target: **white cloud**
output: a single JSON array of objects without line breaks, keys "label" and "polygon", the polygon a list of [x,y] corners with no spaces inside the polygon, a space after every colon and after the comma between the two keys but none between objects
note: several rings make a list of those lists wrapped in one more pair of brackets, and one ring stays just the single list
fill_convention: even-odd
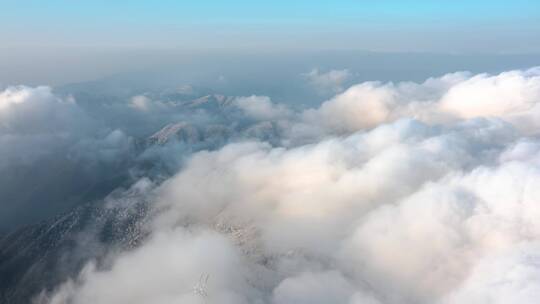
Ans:
[{"label": "white cloud", "polygon": [[540,74],[531,74],[519,71],[512,71],[493,76],[482,74],[467,79],[453,86],[445,93],[440,102],[440,106],[442,110],[452,112],[464,118],[469,118],[481,116],[505,116],[527,111],[537,104],[540,98]]},{"label": "white cloud", "polygon": [[77,105],[72,98],[62,99],[54,95],[49,87],[41,87],[33,88],[20,86],[18,87],[10,87],[0,93],[0,167],[17,163],[31,163],[44,155],[48,155],[66,147],[82,136],[89,135],[94,123]]},{"label": "white cloud", "polygon": [[[50,303],[202,303],[203,299],[189,288],[197,283],[201,274],[209,273],[208,302],[241,303],[446,303],[536,303],[539,293],[538,243],[540,236],[540,152],[536,126],[538,95],[538,70],[508,72],[493,76],[457,73],[417,83],[384,84],[371,82],[354,86],[323,104],[320,108],[294,113],[281,109],[267,98],[251,97],[236,100],[238,106],[254,119],[287,121],[291,137],[287,148],[259,142],[232,143],[216,151],[205,151],[194,154],[178,173],[150,192],[153,212],[145,228],[152,236],[135,250],[112,257],[111,268],[88,268],[77,280],[63,284],[51,294]],[[301,128],[308,134],[314,134],[309,143],[295,141],[293,134]]]},{"label": "white cloud", "polygon": [[[73,301],[86,304],[97,303],[109,304],[126,303],[139,304],[150,303],[205,303],[210,302],[231,303],[249,303],[236,291],[246,289],[246,282],[243,282],[242,269],[236,249],[223,237],[211,232],[202,232],[196,235],[191,235],[179,230],[156,234],[145,246],[124,255],[113,266],[110,270],[102,271],[97,271],[93,264],[87,265],[78,280],[64,285],[50,298],[42,297],[40,301],[47,301],[52,304],[60,304]],[[195,292],[194,288],[199,288],[199,292]]]},{"label": "white cloud", "polygon": [[314,124],[320,124],[338,132],[350,132],[366,128],[370,128],[387,121],[391,118],[391,110],[395,101],[395,96],[392,87],[382,86],[378,83],[364,83],[349,88],[345,92],[322,104],[320,108],[315,110],[309,110],[304,113],[305,119]]},{"label": "white cloud", "polygon": [[535,303],[540,296],[540,248],[538,242],[532,242],[519,245],[505,252],[486,259],[475,265],[465,282],[447,298],[442,301],[443,304],[491,304],[514,303]]},{"label": "white cloud", "polygon": [[0,93],[0,130],[1,134],[27,134],[50,133],[75,132],[82,128],[85,128],[89,120],[71,98],[63,99],[56,97],[51,91],[50,87],[39,87],[33,88],[22,86],[17,87],[9,87]]},{"label": "white cloud", "polygon": [[147,111],[151,108],[152,104],[152,101],[147,97],[143,95],[132,96],[129,106],[132,108],[141,111]]},{"label": "white cloud", "polygon": [[281,104],[273,104],[269,97],[263,96],[257,96],[253,95],[248,97],[239,97],[235,99],[234,104],[243,111],[244,114],[248,117],[259,120],[271,120],[287,118],[291,113],[291,112],[285,105]]},{"label": "white cloud", "polygon": [[350,78],[352,76],[350,71],[346,69],[340,70],[331,70],[327,72],[322,72],[317,69],[312,69],[310,72],[302,74],[310,83],[313,87],[321,93],[338,93],[344,90],[344,87],[346,83]]},{"label": "white cloud", "polygon": [[325,272],[323,273],[304,273],[295,277],[287,278],[276,287],[273,293],[273,303],[278,304],[286,304],[290,303],[307,304],[344,303],[348,303],[354,292],[354,288],[343,276],[336,272]]},{"label": "white cloud", "polygon": [[333,133],[348,133],[368,128],[372,128],[380,124],[394,121],[401,118],[413,118],[429,123],[446,123],[452,120],[482,117],[494,117],[511,123],[520,130],[535,134],[540,126],[537,121],[540,115],[540,69],[534,68],[524,71],[512,71],[494,75],[483,74],[472,76],[467,73],[457,73],[445,75],[439,78],[431,78],[420,84],[407,82],[391,83],[367,82],[353,86],[322,104],[319,108],[306,110],[303,114],[303,120],[311,125],[320,126]]}]

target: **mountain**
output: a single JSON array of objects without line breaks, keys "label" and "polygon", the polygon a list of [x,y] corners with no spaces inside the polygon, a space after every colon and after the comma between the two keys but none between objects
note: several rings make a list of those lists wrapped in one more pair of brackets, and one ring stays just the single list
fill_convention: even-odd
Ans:
[{"label": "mountain", "polygon": [[[5,198],[27,214],[36,206],[52,206],[45,220],[35,218],[11,231],[5,230],[0,235],[0,303],[13,304],[25,304],[44,290],[49,290],[60,283],[76,276],[89,261],[103,264],[108,253],[135,247],[146,236],[142,228],[148,215],[149,204],[138,195],[134,183],[147,179],[156,184],[178,171],[178,165],[169,163],[172,157],[179,159],[197,151],[217,149],[231,142],[250,140],[262,140],[279,145],[281,128],[274,122],[247,119],[235,105],[234,97],[217,94],[198,96],[195,88],[182,86],[177,88],[159,92],[147,93],[150,98],[166,102],[178,116],[166,116],[160,127],[154,129],[154,124],[143,125],[144,129],[152,130],[149,136],[134,137],[126,151],[114,167],[108,164],[105,171],[99,162],[94,164],[82,159],[80,163],[71,163],[78,159],[59,157],[28,169],[18,168],[19,175],[0,180],[1,185],[14,185],[12,189],[21,189],[22,185],[28,184],[33,191],[2,191],[8,194]],[[95,100],[96,93],[84,90],[83,107],[100,107],[98,113],[108,113],[100,118],[112,120],[126,110],[118,96]],[[246,232],[238,227],[230,231],[240,235]],[[120,197],[125,202],[118,204],[110,204]],[[127,124],[123,129],[123,133],[131,133]],[[55,172],[56,178],[50,180],[50,172]],[[175,149],[173,154],[167,149]],[[53,206],[63,206],[60,210]],[[96,104],[97,100],[103,104]]]},{"label": "mountain", "polygon": [[44,290],[49,290],[58,284],[70,278],[74,278],[88,261],[93,260],[101,261],[111,250],[126,249],[136,246],[144,236],[141,227],[148,208],[144,202],[138,202],[127,208],[108,207],[105,201],[95,201],[78,206],[71,211],[34,225],[29,225],[4,236],[0,241],[0,302],[7,304],[29,303],[32,298]]}]

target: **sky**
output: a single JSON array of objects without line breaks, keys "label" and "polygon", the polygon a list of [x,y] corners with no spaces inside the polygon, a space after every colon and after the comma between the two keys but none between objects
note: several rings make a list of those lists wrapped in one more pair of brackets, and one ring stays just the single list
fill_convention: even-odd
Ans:
[{"label": "sky", "polygon": [[205,49],[209,48],[226,49],[289,49],[294,48],[343,49],[358,49],[382,51],[490,52],[535,52],[540,50],[540,42],[534,37],[540,37],[540,3],[531,0],[503,1],[428,1],[424,0],[394,1],[320,1],[247,1],[170,1],[125,1],[79,1],[57,0],[46,1],[26,0],[1,0],[2,8],[0,15],[0,35],[4,47],[34,46],[39,47],[82,47],[110,48],[119,47]]},{"label": "sky", "polygon": [[[324,1],[320,0],[276,1],[174,1],[120,0],[116,1],[20,0],[0,0],[0,87],[19,84],[54,85],[93,80],[116,74],[175,64],[180,61],[194,61],[202,53],[211,53],[222,62],[228,61],[225,55],[254,54],[302,54],[305,58],[322,51],[368,51],[382,53],[419,53],[463,55],[536,55],[540,54],[540,2],[528,0],[504,1],[434,1],[418,0],[396,1]],[[465,65],[450,68],[474,70],[475,59],[468,58]],[[329,64],[331,57],[340,58],[340,52],[328,56],[329,60],[320,64]],[[521,64],[510,68],[525,68]]]}]

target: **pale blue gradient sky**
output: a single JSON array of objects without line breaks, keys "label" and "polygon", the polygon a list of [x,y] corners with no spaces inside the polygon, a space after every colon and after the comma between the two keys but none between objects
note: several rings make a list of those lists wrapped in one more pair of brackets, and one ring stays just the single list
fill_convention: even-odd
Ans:
[{"label": "pale blue gradient sky", "polygon": [[103,48],[126,47],[149,48],[216,49],[358,49],[388,51],[479,52],[507,53],[540,51],[540,1],[526,0],[503,1],[499,0],[484,1],[403,0],[370,1],[354,0],[332,1],[310,0],[284,1],[244,1],[240,0],[218,1],[199,0],[195,1],[169,0],[154,1],[126,0],[107,1],[103,0],[86,1],[60,0],[39,1],[35,0],[0,0],[0,33],[3,47],[37,46],[42,47],[94,47]]},{"label": "pale blue gradient sky", "polygon": [[[178,61],[193,61],[202,52],[213,52],[213,57],[226,59],[229,54],[283,54],[292,53],[309,58],[314,52],[329,51],[359,51],[472,55],[480,57],[464,57],[461,67],[466,68],[484,54],[520,54],[530,56],[515,62],[538,64],[535,60],[540,53],[540,1],[530,0],[431,0],[384,0],[380,1],[348,0],[296,0],[252,1],[238,0],[220,1],[198,0],[194,1],[174,0],[0,0],[0,85],[23,83],[56,84],[93,79],[122,72],[171,65]],[[328,60],[317,65],[328,65],[333,55],[327,55]]]}]

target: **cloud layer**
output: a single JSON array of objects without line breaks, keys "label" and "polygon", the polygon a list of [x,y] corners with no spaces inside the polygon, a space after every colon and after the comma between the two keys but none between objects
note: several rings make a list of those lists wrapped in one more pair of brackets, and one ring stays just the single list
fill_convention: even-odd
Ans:
[{"label": "cloud layer", "polygon": [[[455,73],[417,83],[389,83],[369,82],[355,85],[325,102],[318,108],[295,111],[261,96],[236,98],[229,105],[245,119],[270,124],[276,141],[268,142],[256,136],[192,154],[175,174],[156,186],[148,187],[143,195],[149,202],[151,211],[143,226],[149,237],[130,251],[111,252],[106,261],[91,261],[78,276],[35,298],[36,303],[64,304],[111,303],[267,303],[271,304],[310,303],[390,304],[395,303],[535,303],[540,295],[540,207],[540,143],[539,139],[540,69],[520,70],[495,75]],[[20,104],[10,91],[2,93],[0,112]],[[149,98],[135,97],[129,106],[138,111],[149,111]],[[121,146],[121,134],[111,133],[104,141]],[[131,208],[122,197],[109,200],[108,204]],[[61,103],[46,90],[37,88],[53,104]]]}]

